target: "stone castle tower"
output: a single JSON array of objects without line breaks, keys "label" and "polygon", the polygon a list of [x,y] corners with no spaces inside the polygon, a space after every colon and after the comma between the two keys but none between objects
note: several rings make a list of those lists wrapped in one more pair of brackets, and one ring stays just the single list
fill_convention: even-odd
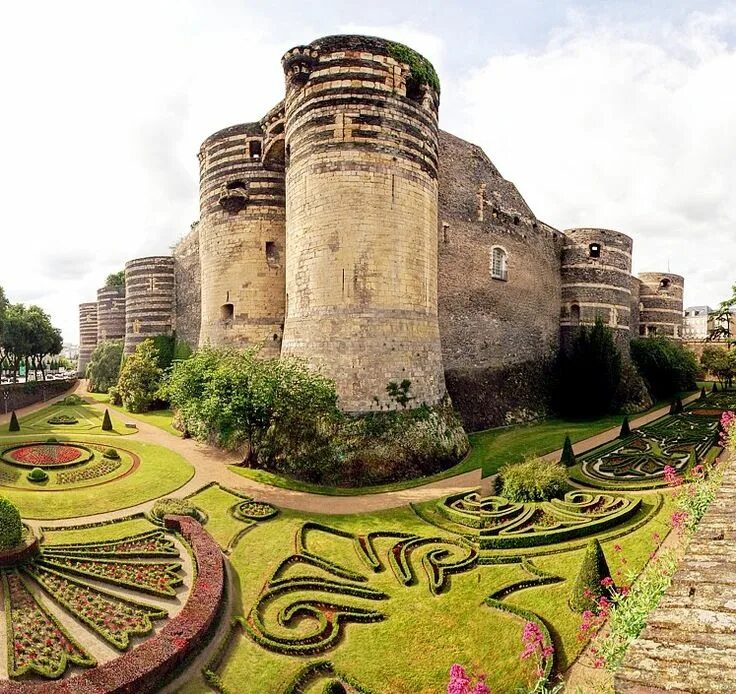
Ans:
[{"label": "stone castle tower", "polygon": [[562,285],[561,337],[564,345],[578,326],[593,324],[598,316],[613,330],[617,343],[624,353],[628,354],[630,340],[633,336],[631,332],[631,273],[633,241],[629,236],[617,231],[593,228],[566,229],[561,268]]},{"label": "stone castle tower", "polygon": [[122,340],[125,335],[125,291],[124,287],[104,287],[97,290],[97,344],[109,340]]},{"label": "stone castle tower", "polygon": [[394,45],[384,40],[338,35],[287,51],[282,61],[286,75],[285,132],[287,145],[286,286],[287,305],[283,354],[306,358],[336,381],[342,406],[349,411],[367,411],[379,403],[389,405],[385,387],[391,381],[411,380],[411,394],[418,402],[437,403],[445,393],[437,313],[437,112],[439,96],[432,84],[415,80],[410,64],[395,56]]},{"label": "stone castle tower", "polygon": [[281,350],[285,305],[285,199],[283,166],[266,169],[263,159],[263,131],[259,123],[249,123],[224,129],[208,137],[200,147],[200,208],[199,241],[202,316],[199,345],[244,347],[257,346],[265,357],[278,356]]},{"label": "stone castle tower", "polygon": [[[126,265],[125,353],[149,336],[169,335],[191,347],[258,348],[263,357],[300,356],[335,381],[342,408],[354,413],[395,406],[385,390],[390,382],[410,381],[411,406],[438,403],[448,391],[469,430],[531,420],[545,414],[542,398],[550,364],[579,326],[592,324],[598,315],[612,328],[623,353],[628,355],[630,338],[643,335],[681,336],[683,278],[666,272],[631,276],[633,239],[621,232],[590,227],[561,231],[537,218],[514,184],[504,178],[481,148],[438,129],[439,79],[430,63],[410,48],[377,37],[328,36],[290,50],[282,57],[286,97],[258,121],[234,125],[211,134],[200,146],[200,218],[174,248],[172,255],[132,260]],[[110,298],[104,295],[98,303],[80,305],[80,370],[96,344],[111,328]]]}]

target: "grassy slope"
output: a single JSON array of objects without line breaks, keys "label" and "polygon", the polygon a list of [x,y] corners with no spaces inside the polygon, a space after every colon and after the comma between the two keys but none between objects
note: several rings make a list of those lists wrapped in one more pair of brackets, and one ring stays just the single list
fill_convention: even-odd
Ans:
[{"label": "grassy slope", "polygon": [[[450,590],[434,598],[429,592],[421,567],[416,565],[418,584],[404,588],[389,570],[369,575],[369,584],[388,593],[391,599],[377,603],[352,599],[352,603],[381,609],[388,617],[376,624],[347,624],[340,647],[308,658],[295,658],[273,653],[256,645],[251,639],[239,631],[219,672],[228,688],[237,692],[239,683],[250,681],[255,691],[279,691],[306,663],[325,658],[372,690],[411,694],[444,691],[449,668],[455,661],[487,674],[491,691],[513,691],[530,677],[529,664],[519,661],[523,620],[480,605],[484,597],[499,587],[529,576],[517,565],[481,567],[452,577]],[[337,528],[363,533],[379,529],[409,530],[425,536],[443,535],[436,527],[424,523],[408,507],[379,513],[334,517],[300,514],[283,510],[277,518],[259,524],[244,536],[230,556],[239,592],[237,613],[246,614],[256,600],[263,585],[279,561],[293,552],[294,535],[302,522],[312,519]],[[581,541],[558,547],[569,551],[533,559],[539,567],[565,577],[564,584],[518,591],[506,600],[539,613],[553,629],[561,669],[565,669],[582,648],[576,637],[581,617],[567,608],[567,597],[583,554]],[[631,535],[603,543],[613,571],[620,568],[618,556],[627,557],[626,569],[640,570],[654,547],[653,533],[666,534],[670,510],[667,504],[656,517]],[[222,522],[224,510],[238,499],[220,490],[208,490],[196,496],[194,501],[208,512],[215,525],[211,528],[224,546],[238,529]],[[317,533],[310,541],[310,550],[368,575],[348,540]],[[208,692],[201,680],[192,682],[185,692]],[[621,556],[613,551],[613,543],[622,545]],[[384,560],[388,545],[379,546]]]},{"label": "grassy slope", "polygon": [[[170,493],[184,484],[194,475],[194,469],[183,457],[167,449],[127,438],[120,444],[114,438],[106,440],[101,436],[91,436],[79,433],[70,437],[56,436],[61,441],[72,438],[82,444],[86,441],[114,445],[136,453],[141,457],[141,466],[130,475],[110,483],[87,488],[71,489],[65,492],[25,491],[0,486],[0,492],[18,506],[23,517],[31,519],[56,519],[90,515],[129,507]],[[17,443],[25,437],[0,438],[0,446]]]},{"label": "grassy slope", "polygon": [[165,431],[177,437],[181,437],[181,432],[176,429],[172,426],[173,412],[169,409],[157,410],[141,413],[133,413],[129,412],[122,407],[111,404],[107,394],[87,392],[84,396],[105,405],[111,409],[116,411],[127,418],[139,420],[145,422]]},{"label": "grassy slope", "polygon": [[[60,437],[80,434],[100,434],[117,436],[133,434],[134,430],[127,429],[113,422],[113,431],[102,432],[101,426],[104,414],[91,407],[83,405],[67,406],[58,404],[49,406],[20,418],[20,432],[9,432],[9,423],[0,426],[0,436],[27,436],[34,435],[40,438],[51,436]],[[56,415],[66,415],[77,419],[77,423],[72,425],[50,425],[47,420]]]}]

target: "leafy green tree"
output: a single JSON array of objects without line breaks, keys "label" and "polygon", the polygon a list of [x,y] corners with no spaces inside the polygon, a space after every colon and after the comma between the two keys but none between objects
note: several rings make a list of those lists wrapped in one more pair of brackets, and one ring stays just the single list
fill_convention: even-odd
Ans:
[{"label": "leafy green tree", "polygon": [[731,387],[733,380],[736,375],[736,350],[727,350],[714,345],[706,345],[701,356],[701,365],[711,374],[717,378],[720,383],[726,387]]},{"label": "leafy green tree", "polygon": [[699,368],[695,354],[679,342],[666,337],[637,338],[631,342],[631,351],[632,359],[645,381],[652,395],[656,399],[670,398],[680,392],[695,389]]},{"label": "leafy green tree", "polygon": [[573,585],[570,600],[570,607],[577,612],[582,612],[586,610],[596,610],[598,598],[603,594],[604,589],[602,582],[606,579],[611,580],[610,571],[599,539],[593,539],[588,544],[578,573]]},{"label": "leafy green tree", "polygon": [[340,418],[334,382],[310,369],[304,362],[294,359],[260,359],[255,350],[242,352],[225,350],[203,349],[189,359],[175,364],[162,391],[188,431],[197,438],[210,440],[228,448],[243,450],[245,464],[291,472],[298,471],[303,477],[306,468],[329,464],[332,455],[330,438]]},{"label": "leafy green tree", "polygon": [[120,272],[114,273],[108,275],[105,281],[105,287],[109,288],[116,287],[125,287],[125,271],[121,270]]},{"label": "leafy green tree", "polygon": [[123,342],[118,340],[112,340],[99,343],[91,355],[86,374],[88,381],[87,388],[89,392],[107,393],[118,381],[123,353]]},{"label": "leafy green tree", "polygon": [[163,371],[158,364],[158,354],[152,340],[148,339],[138,344],[134,353],[127,357],[121,369],[117,387],[117,391],[124,407],[131,412],[143,412],[148,410],[156,399],[162,381]]},{"label": "leafy green tree", "polygon": [[560,375],[557,398],[559,409],[566,415],[576,417],[597,417],[612,411],[617,407],[617,396],[623,370],[621,354],[615,342],[612,330],[605,325],[599,316],[592,327],[582,326],[578,329],[569,349],[562,352],[559,363],[559,371]]},{"label": "leafy green tree", "polygon": [[10,549],[16,546],[20,543],[22,535],[22,526],[20,514],[17,508],[6,498],[0,496],[0,550],[5,550]]}]

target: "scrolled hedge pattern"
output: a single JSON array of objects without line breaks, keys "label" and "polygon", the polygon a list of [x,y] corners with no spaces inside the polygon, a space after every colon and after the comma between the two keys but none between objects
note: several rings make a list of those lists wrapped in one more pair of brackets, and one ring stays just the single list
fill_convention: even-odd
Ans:
[{"label": "scrolled hedge pattern", "polygon": [[438,502],[437,509],[440,515],[463,529],[469,528],[475,531],[469,539],[481,549],[509,549],[540,546],[575,539],[602,532],[623,523],[637,513],[642,500],[596,492],[572,491],[566,494],[563,500],[554,499],[546,502],[521,503],[511,502],[496,496],[481,498],[477,492],[454,494]]}]

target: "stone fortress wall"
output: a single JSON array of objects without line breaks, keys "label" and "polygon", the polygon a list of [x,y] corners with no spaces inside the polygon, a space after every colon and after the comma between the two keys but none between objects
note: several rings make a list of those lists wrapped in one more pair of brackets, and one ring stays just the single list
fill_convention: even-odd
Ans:
[{"label": "stone fortress wall", "polygon": [[110,340],[122,340],[125,336],[125,287],[104,287],[97,290],[97,344]]},{"label": "stone fortress wall", "polygon": [[134,260],[126,265],[126,354],[144,337],[169,333],[190,346],[259,347],[265,356],[293,355],[303,357],[335,380],[343,409],[355,412],[394,406],[385,396],[388,381],[411,380],[412,405],[436,403],[447,390],[471,430],[532,419],[545,413],[540,396],[552,359],[577,325],[591,324],[598,315],[613,328],[626,352],[629,338],[642,334],[681,335],[683,278],[666,272],[631,276],[633,241],[621,232],[590,227],[562,232],[538,219],[513,184],[505,179],[479,147],[438,129],[439,84],[431,64],[405,46],[373,37],[332,35],[293,49],[283,57],[286,97],[259,121],[228,127],[209,136],[200,147],[200,218],[168,258]]}]

